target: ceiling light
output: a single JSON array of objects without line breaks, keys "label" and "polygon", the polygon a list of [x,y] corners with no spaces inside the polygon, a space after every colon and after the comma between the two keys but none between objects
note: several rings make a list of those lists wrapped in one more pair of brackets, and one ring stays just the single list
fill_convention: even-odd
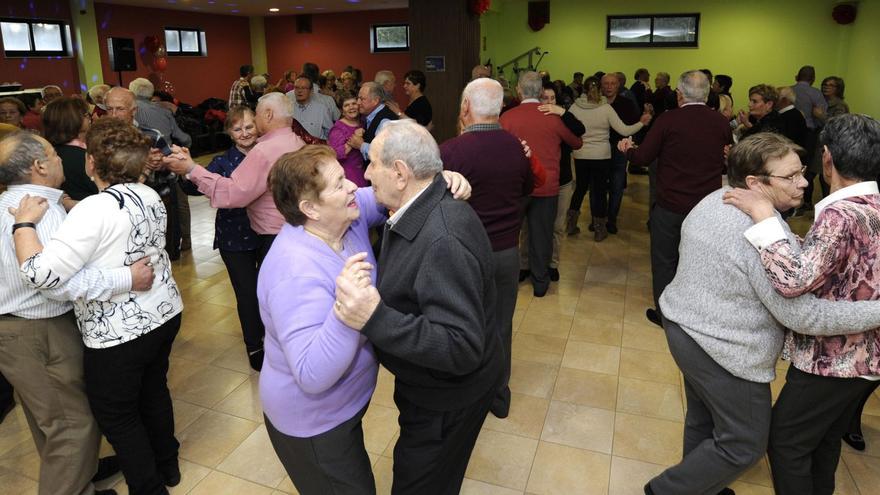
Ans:
[{"label": "ceiling light", "polygon": [[269,8],[269,12],[271,12],[275,13],[280,11],[280,9],[275,7],[271,8]]}]

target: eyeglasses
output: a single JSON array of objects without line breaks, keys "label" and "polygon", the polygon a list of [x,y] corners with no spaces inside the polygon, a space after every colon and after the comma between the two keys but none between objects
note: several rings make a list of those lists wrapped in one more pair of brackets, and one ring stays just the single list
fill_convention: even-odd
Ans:
[{"label": "eyeglasses", "polygon": [[789,176],[781,176],[769,174],[760,174],[764,177],[769,177],[781,179],[788,181],[792,185],[796,184],[799,179],[805,177],[805,173],[807,169],[806,165],[802,167],[799,172]]}]

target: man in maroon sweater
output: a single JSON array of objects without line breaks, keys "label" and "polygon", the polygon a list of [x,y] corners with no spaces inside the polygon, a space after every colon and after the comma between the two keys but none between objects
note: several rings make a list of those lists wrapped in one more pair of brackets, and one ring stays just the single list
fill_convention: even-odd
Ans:
[{"label": "man in maroon sweater", "polygon": [[546,181],[542,186],[534,190],[526,207],[526,218],[528,229],[528,238],[520,242],[528,242],[529,266],[533,288],[533,292],[536,297],[543,297],[549,288],[549,265],[552,253],[553,227],[556,213],[559,182],[561,143],[565,142],[574,150],[582,148],[582,139],[568,130],[558,115],[546,115],[538,110],[540,96],[543,89],[541,76],[536,72],[525,72],[520,76],[517,87],[521,102],[518,106],[509,110],[502,115],[500,120],[502,127],[518,138],[526,141],[547,173]]},{"label": "man in maroon sweater", "polygon": [[618,147],[634,165],[646,165],[657,159],[657,176],[656,203],[652,205],[649,217],[653,295],[656,309],[648,309],[645,316],[654,323],[660,325],[662,310],[658,303],[661,294],[674,277],[677,269],[681,227],[685,218],[692,208],[711,192],[719,188],[726,169],[725,148],[732,143],[732,131],[726,119],[718,112],[706,106],[710,82],[702,71],[695,70],[681,74],[677,90],[678,109],[665,112],[657,119],[641,145],[635,148],[631,138],[620,140]]},{"label": "man in maroon sweater", "polygon": [[459,172],[467,178],[474,191],[469,201],[485,228],[492,246],[497,294],[495,313],[505,354],[505,380],[490,409],[496,417],[502,418],[508,415],[511,397],[508,383],[510,375],[512,334],[512,321],[518,290],[518,238],[522,220],[522,208],[524,201],[533,190],[533,177],[529,162],[517,138],[503,129],[499,123],[499,116],[503,101],[503,88],[496,80],[481,77],[469,83],[463,91],[459,117],[464,129],[462,134],[443,143],[440,150],[445,169]]}]

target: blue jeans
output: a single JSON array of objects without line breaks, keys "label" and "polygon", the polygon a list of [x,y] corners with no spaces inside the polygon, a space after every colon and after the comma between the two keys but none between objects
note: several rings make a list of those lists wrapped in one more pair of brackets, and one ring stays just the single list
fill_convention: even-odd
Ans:
[{"label": "blue jeans", "polygon": [[624,191],[627,185],[627,172],[626,168],[627,160],[625,155],[612,146],[611,167],[611,171],[609,185],[609,197],[608,224],[615,225],[621,206]]}]

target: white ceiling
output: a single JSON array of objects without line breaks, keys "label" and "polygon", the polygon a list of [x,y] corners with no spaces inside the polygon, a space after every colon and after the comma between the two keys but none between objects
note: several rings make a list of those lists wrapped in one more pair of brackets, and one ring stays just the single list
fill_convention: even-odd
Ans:
[{"label": "white ceiling", "polygon": [[[408,7],[408,0],[100,0],[101,3],[181,10],[185,11],[244,16],[276,16],[302,14],[316,14],[334,12],[344,12],[364,10],[376,10]],[[279,9],[278,13],[273,13],[268,10],[273,7]]]}]

